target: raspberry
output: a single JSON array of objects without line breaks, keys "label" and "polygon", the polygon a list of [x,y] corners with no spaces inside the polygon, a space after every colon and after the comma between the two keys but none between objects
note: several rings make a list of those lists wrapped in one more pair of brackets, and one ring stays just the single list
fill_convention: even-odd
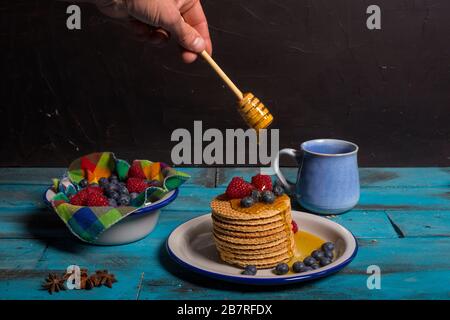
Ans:
[{"label": "raspberry", "polygon": [[243,198],[249,196],[251,193],[253,189],[252,185],[247,182],[241,177],[234,177],[229,184],[226,190],[226,194],[229,199]]},{"label": "raspberry", "polygon": [[138,161],[134,161],[129,169],[128,174],[128,178],[133,178],[146,179],[146,177],[142,169],[141,165]]},{"label": "raspberry", "polygon": [[270,176],[268,175],[263,175],[259,174],[257,175],[252,177],[252,179],[251,184],[257,189],[261,191],[266,191],[264,190],[272,191],[272,181]]},{"label": "raspberry", "polygon": [[71,197],[70,202],[73,205],[79,206],[83,206],[85,203],[85,199],[83,199],[83,195],[80,195],[80,193],[78,193]]},{"label": "raspberry", "polygon": [[128,177],[126,186],[129,192],[132,193],[134,192],[139,193],[143,192],[148,186],[145,180],[137,178],[129,178]]},{"label": "raspberry", "polygon": [[101,187],[97,186],[90,186],[80,191],[81,192],[87,192],[89,194],[95,193],[98,194],[103,194],[103,191]]},{"label": "raspberry", "polygon": [[292,221],[292,230],[294,234],[298,232],[298,227],[297,223],[293,220]]},{"label": "raspberry", "polygon": [[86,202],[89,195],[89,191],[88,188],[86,188],[81,190],[73,197],[77,196],[80,200],[82,204],[83,203],[84,206]]},{"label": "raspberry", "polygon": [[87,206],[109,206],[109,202],[107,198],[102,194],[96,193],[90,193],[86,203]]},{"label": "raspberry", "polygon": [[88,199],[94,195],[104,196],[103,195],[103,191],[100,187],[96,186],[90,186],[81,190],[70,199],[70,203],[74,205],[83,206],[87,205]]}]

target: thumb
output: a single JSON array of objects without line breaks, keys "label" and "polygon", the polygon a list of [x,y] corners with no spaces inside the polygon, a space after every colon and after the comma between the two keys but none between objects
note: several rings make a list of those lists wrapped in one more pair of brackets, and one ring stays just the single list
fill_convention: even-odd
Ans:
[{"label": "thumb", "polygon": [[172,24],[165,26],[174,36],[179,44],[184,48],[189,51],[199,53],[205,50],[206,44],[205,40],[202,37],[194,28],[184,21],[180,14],[179,19],[175,20]]}]

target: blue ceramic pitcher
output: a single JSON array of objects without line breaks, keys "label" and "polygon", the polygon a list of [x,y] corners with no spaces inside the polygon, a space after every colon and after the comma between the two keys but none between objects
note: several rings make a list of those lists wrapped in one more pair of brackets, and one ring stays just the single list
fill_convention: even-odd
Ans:
[{"label": "blue ceramic pitcher", "polygon": [[[273,162],[273,168],[279,179],[288,191],[296,198],[300,205],[309,211],[321,214],[337,214],[342,213],[351,209],[356,205],[359,199],[360,191],[357,157],[358,147],[356,144],[346,141],[333,139],[317,139],[301,143],[300,150],[290,149],[281,149]],[[297,181],[295,184],[286,180],[279,168],[279,157],[284,154],[296,158],[299,168],[297,176]]]}]

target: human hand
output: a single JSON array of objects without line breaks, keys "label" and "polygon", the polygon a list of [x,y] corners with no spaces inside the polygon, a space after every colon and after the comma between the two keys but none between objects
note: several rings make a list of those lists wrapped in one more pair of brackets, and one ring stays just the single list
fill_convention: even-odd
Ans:
[{"label": "human hand", "polygon": [[140,39],[148,41],[155,45],[160,45],[166,43],[171,34],[182,48],[182,58],[184,62],[190,63],[196,60],[197,54],[204,50],[211,54],[212,48],[211,40],[209,34],[207,21],[199,0],[92,0],[101,12],[110,17],[119,19],[135,32]]}]

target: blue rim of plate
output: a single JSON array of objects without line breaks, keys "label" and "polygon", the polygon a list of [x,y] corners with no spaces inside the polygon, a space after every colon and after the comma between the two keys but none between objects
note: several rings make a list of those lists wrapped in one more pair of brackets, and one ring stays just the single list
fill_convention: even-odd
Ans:
[{"label": "blue rim of plate", "polygon": [[[137,216],[150,213],[163,207],[169,204],[174,201],[177,197],[179,192],[178,188],[175,189],[168,192],[174,192],[166,198],[164,198],[160,200],[153,204],[150,204],[137,210],[127,216]],[[45,204],[49,207],[53,209],[52,205],[51,204],[48,200],[46,196],[48,191],[52,188],[48,187],[43,194],[43,200]]]},{"label": "blue rim of plate", "polygon": [[167,239],[165,244],[167,252],[172,259],[179,264],[189,270],[208,277],[234,283],[257,285],[282,285],[302,282],[309,281],[325,277],[335,273],[347,266],[355,257],[358,251],[358,243],[356,238],[353,233],[346,229],[352,236],[355,243],[355,248],[351,256],[339,264],[323,271],[314,272],[314,273],[306,275],[295,275],[288,277],[278,277],[274,276],[273,278],[254,278],[250,276],[245,276],[239,275],[233,276],[215,272],[208,271],[197,267],[182,260],[175,255],[170,248],[168,243],[171,236],[176,229],[171,232],[171,233]]}]

